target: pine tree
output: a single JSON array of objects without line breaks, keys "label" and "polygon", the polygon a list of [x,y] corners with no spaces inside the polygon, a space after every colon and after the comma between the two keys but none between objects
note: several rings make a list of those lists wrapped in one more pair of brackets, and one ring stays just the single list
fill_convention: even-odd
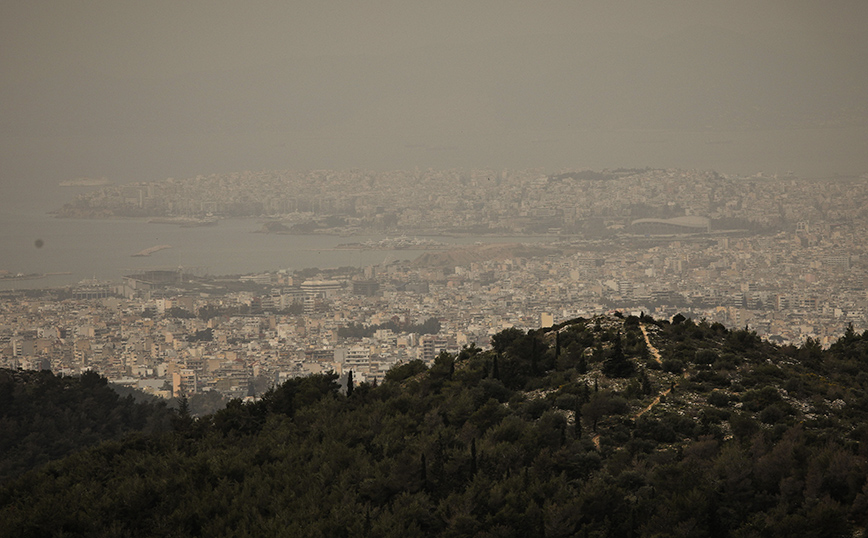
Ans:
[{"label": "pine tree", "polygon": [[172,425],[174,430],[178,432],[185,432],[189,431],[193,423],[193,419],[190,413],[189,406],[189,402],[186,396],[186,394],[182,393],[176,415],[172,419]]},{"label": "pine tree", "polygon": [[619,331],[613,342],[613,347],[609,358],[604,362],[602,370],[605,375],[611,378],[621,378],[628,377],[633,373],[634,369],[633,363],[628,359],[624,353],[621,340],[621,333]]}]

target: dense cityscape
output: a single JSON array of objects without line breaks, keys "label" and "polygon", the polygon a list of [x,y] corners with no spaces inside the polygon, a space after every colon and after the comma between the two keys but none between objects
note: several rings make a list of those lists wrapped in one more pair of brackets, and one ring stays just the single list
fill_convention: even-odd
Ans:
[{"label": "dense cityscape", "polygon": [[5,292],[0,315],[0,366],[50,370],[73,375],[93,369],[114,381],[167,397],[216,391],[225,396],[250,397],[288,378],[331,370],[378,382],[392,366],[418,358],[430,364],[441,351],[456,352],[465,346],[489,347],[490,336],[507,328],[531,329],[614,310],[668,319],[677,313],[752,331],[776,343],[802,345],[809,339],[827,347],[851,324],[861,330],[867,321],[865,242],[868,191],[866,178],[809,180],[792,177],[726,177],[716,173],[675,170],[620,170],[597,172],[484,171],[248,173],[108,187],[85,194],[59,212],[66,216],[136,216],[177,219],[218,219],[227,215],[263,218],[279,233],[359,233],[375,231],[405,238],[383,244],[357,244],[358,248],[404,248],[407,234],[546,234],[552,241],[529,244],[477,244],[368,267],[325,268],[220,277],[185,274],[182,268],[127,275],[121,283],[84,283],[77,287],[39,292]]}]

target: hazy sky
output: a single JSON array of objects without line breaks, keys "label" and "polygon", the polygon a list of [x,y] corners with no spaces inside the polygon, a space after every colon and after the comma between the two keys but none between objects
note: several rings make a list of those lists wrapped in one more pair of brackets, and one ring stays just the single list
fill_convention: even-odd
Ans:
[{"label": "hazy sky", "polygon": [[861,0],[720,0],[422,1],[100,1],[50,2],[1,0],[0,7],[0,180],[6,186],[105,176],[118,181],[151,180],[241,169],[291,168],[526,167],[683,166],[733,171],[793,169],[807,174],[868,172],[868,54],[868,2]]}]

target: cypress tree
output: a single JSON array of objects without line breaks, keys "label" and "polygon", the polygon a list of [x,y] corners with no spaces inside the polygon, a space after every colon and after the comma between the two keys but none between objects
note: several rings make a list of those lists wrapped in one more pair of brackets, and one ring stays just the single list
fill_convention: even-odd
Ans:
[{"label": "cypress tree", "polygon": [[535,334],[531,336],[532,340],[531,353],[531,375],[535,376],[539,375],[538,371],[537,356],[537,342]]},{"label": "cypress tree", "polygon": [[579,359],[578,363],[577,370],[579,374],[585,374],[588,370],[587,365],[587,361],[585,356],[584,349],[579,355]]},{"label": "cypress tree", "polygon": [[[576,400],[574,412],[575,416],[574,427],[574,435],[577,439],[581,437],[582,430],[581,423],[582,414],[581,411],[582,401],[583,397],[577,397]],[[587,386],[584,387],[587,389]]]},{"label": "cypress tree", "polygon": [[646,371],[643,369],[641,373],[640,381],[641,383],[641,390],[644,395],[649,395],[653,392],[653,388],[650,380]]},{"label": "cypress tree", "polygon": [[561,348],[560,341],[560,333],[557,329],[555,332],[556,339],[555,360],[559,359],[560,355]]},{"label": "cypress tree", "polygon": [[368,508],[363,525],[363,529],[362,533],[364,537],[369,537],[372,529],[372,526],[370,508]]}]

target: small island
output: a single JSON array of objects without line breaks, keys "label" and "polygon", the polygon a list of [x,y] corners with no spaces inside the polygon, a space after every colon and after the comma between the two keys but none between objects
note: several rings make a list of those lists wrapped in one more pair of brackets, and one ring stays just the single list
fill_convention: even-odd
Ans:
[{"label": "small island", "polygon": [[218,221],[216,218],[210,217],[205,217],[201,218],[195,217],[156,217],[148,220],[148,224],[165,224],[176,225],[182,227],[190,227],[209,226],[216,225]]},{"label": "small island", "polygon": [[61,181],[58,185],[62,187],[97,187],[113,185],[113,181],[106,178],[76,178],[78,179],[73,179]]}]

